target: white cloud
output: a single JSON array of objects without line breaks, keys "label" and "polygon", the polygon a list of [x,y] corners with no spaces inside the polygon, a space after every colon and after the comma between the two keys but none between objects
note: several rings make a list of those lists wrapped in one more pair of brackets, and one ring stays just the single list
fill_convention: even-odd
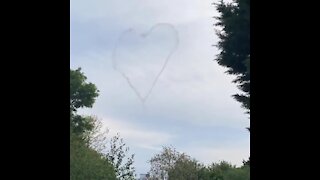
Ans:
[{"label": "white cloud", "polygon": [[148,149],[155,150],[159,150],[163,144],[170,143],[175,137],[175,136],[165,132],[161,132],[147,128],[148,127],[139,127],[134,124],[130,123],[126,121],[122,121],[118,119],[115,119],[103,117],[102,121],[104,128],[108,128],[109,130],[109,134],[113,136],[119,133],[120,135],[124,140],[124,141],[133,146]]}]

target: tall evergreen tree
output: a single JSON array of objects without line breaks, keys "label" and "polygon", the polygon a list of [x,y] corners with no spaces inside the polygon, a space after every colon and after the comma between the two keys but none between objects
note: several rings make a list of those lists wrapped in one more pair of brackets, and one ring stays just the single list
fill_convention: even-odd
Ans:
[{"label": "tall evergreen tree", "polygon": [[[216,60],[220,65],[228,68],[227,73],[232,74],[237,76],[233,82],[238,84],[238,88],[244,93],[240,94],[236,94],[232,96],[241,103],[244,108],[246,109],[248,114],[250,114],[250,0],[234,0],[230,3],[226,3],[221,0],[220,2],[216,4],[217,9],[221,16],[216,17],[217,21],[216,25],[223,29],[217,31],[217,34],[220,40],[217,46],[221,50]],[[250,157],[247,163],[250,164]],[[250,127],[246,129],[250,131]]]},{"label": "tall evergreen tree", "polygon": [[220,53],[216,59],[219,65],[229,68],[226,73],[236,75],[237,77],[233,82],[238,84],[239,89],[244,93],[240,94],[236,94],[232,96],[241,103],[244,108],[250,113],[250,0],[234,0],[230,3],[226,3],[222,1],[216,4],[217,9],[221,16],[216,17],[217,21],[216,25],[222,29],[217,31],[217,34],[220,40],[217,45],[220,50]]}]

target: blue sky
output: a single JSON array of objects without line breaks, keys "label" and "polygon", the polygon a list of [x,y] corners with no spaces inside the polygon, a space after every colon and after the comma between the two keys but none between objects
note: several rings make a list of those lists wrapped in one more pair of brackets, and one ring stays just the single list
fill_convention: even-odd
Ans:
[{"label": "blue sky", "polygon": [[[218,41],[213,25],[215,21],[212,17],[218,15],[211,0],[164,0],[160,1],[142,0],[71,0],[71,68],[81,67],[90,82],[94,82],[100,91],[100,95],[91,109],[85,109],[80,112],[85,114],[98,116],[110,131],[110,137],[118,132],[130,148],[130,152],[135,154],[135,166],[138,174],[147,172],[149,168],[147,161],[156,153],[160,152],[162,146],[167,146],[171,145],[179,151],[184,152],[204,163],[216,162],[220,160],[226,160],[240,166],[243,159],[248,159],[250,152],[250,139],[249,134],[245,128],[249,126],[249,119],[240,106],[230,95],[240,92],[232,82],[234,77],[224,73],[226,69],[218,65],[214,60],[219,51],[214,45]],[[175,38],[179,40],[177,48],[170,57],[167,64],[147,99],[143,103],[120,72],[125,73],[136,90],[143,96],[148,92],[156,76],[160,71],[169,53],[177,42]],[[154,26],[160,23],[167,23],[173,25],[173,29],[168,26]],[[112,57],[116,44],[118,44],[116,58]],[[148,36],[142,38],[141,33],[149,32]],[[130,28],[134,31],[122,34]],[[113,68],[113,62],[117,63],[117,69]],[[176,30],[178,36],[174,35]],[[151,27],[156,27],[151,31]]]}]

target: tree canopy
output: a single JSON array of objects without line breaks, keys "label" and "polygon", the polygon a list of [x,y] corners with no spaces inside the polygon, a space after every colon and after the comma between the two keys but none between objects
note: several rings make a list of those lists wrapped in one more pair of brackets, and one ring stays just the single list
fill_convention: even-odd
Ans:
[{"label": "tree canopy", "polygon": [[96,87],[93,83],[86,82],[87,78],[81,71],[81,68],[77,68],[79,69],[73,70],[70,69],[70,125],[71,131],[72,131],[77,134],[83,134],[85,131],[90,130],[93,128],[92,120],[88,117],[84,117],[79,115],[77,115],[77,111],[79,108],[86,107],[92,107],[99,92]]},{"label": "tree canopy", "polygon": [[82,139],[75,135],[76,134],[71,133],[70,138],[70,180],[89,180],[87,179],[96,180],[116,180],[116,176],[115,173],[114,168],[110,162],[106,159],[102,157],[99,153],[92,149],[87,146]]},{"label": "tree canopy", "polygon": [[217,34],[220,40],[217,45],[220,50],[220,54],[217,57],[217,61],[219,65],[229,68],[226,73],[236,75],[237,77],[233,82],[238,84],[239,89],[244,92],[241,94],[236,94],[232,96],[241,103],[243,107],[247,109],[250,113],[250,0],[233,0],[233,3],[226,3],[222,1],[216,4],[217,9],[221,16],[216,17],[217,21],[216,25],[222,29],[217,31]]},{"label": "tree canopy", "polygon": [[165,179],[172,180],[250,180],[250,166],[244,163],[241,167],[237,167],[225,161],[220,162],[211,164],[206,166],[184,153],[180,153],[175,149],[171,147],[163,147],[162,151],[152,157],[150,161],[151,167],[149,172],[150,178],[148,179],[153,180]]},{"label": "tree canopy", "polygon": [[85,133],[93,130],[95,126],[95,122],[93,118],[89,116],[81,116],[76,114],[78,108],[85,107],[92,107],[96,97],[98,96],[98,91],[95,85],[91,83],[86,83],[86,78],[80,68],[76,70],[70,70],[70,180],[86,180],[90,179],[95,180],[101,179],[112,180],[116,180],[116,177],[113,165],[111,164],[109,160],[105,158],[98,152],[90,147],[88,143],[85,140],[85,135],[89,133]]},{"label": "tree canopy", "polygon": [[87,107],[92,107],[95,101],[95,98],[99,95],[98,92],[97,87],[92,83],[86,82],[87,78],[81,71],[81,68],[79,68],[75,70],[70,70],[70,108],[71,112],[76,112],[78,108]]},{"label": "tree canopy", "polygon": [[81,70],[81,67],[76,70],[70,70],[70,173],[70,179],[73,180],[118,180],[134,180],[135,174],[135,170],[133,166],[134,158],[134,154],[128,156],[129,149],[123,141],[123,139],[118,135],[114,137],[110,140],[110,149],[106,148],[107,140],[107,131],[101,131],[102,123],[95,117],[91,116],[77,115],[77,109],[85,107],[91,108],[92,107],[99,92],[96,86],[92,83],[86,82],[87,78]]}]

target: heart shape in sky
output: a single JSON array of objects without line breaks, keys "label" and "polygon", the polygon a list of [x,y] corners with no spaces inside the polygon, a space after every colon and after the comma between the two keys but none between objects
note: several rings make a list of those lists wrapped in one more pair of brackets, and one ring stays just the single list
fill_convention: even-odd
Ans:
[{"label": "heart shape in sky", "polygon": [[130,87],[144,104],[150,95],[160,76],[166,67],[171,56],[177,49],[179,41],[177,32],[173,25],[166,23],[161,23],[153,26],[146,32],[139,34],[133,29],[128,29],[122,33],[114,49],[112,58],[113,64],[113,68],[121,74],[127,82]]}]

